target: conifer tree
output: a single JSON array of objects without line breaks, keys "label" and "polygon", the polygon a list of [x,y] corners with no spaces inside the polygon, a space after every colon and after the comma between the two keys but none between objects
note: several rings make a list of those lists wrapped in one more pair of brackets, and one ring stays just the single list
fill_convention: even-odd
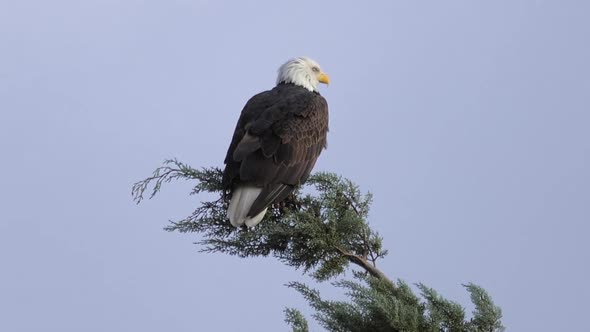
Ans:
[{"label": "conifer tree", "polygon": [[[133,198],[139,204],[146,194],[150,199],[160,191],[162,184],[177,180],[189,180],[195,183],[190,194],[211,193],[215,199],[203,202],[186,218],[172,222],[164,229],[184,233],[196,233],[200,235],[200,250],[204,252],[220,252],[241,257],[272,256],[287,265],[300,269],[319,282],[332,280],[332,285],[342,289],[348,297],[349,301],[333,301],[322,298],[319,292],[300,282],[292,282],[287,285],[300,293],[315,311],[314,317],[327,331],[426,331],[430,332],[439,331],[503,331],[501,311],[483,288],[471,283],[464,285],[470,295],[475,309],[469,318],[459,303],[445,299],[434,290],[422,284],[416,284],[420,294],[416,295],[408,285],[401,280],[392,280],[376,266],[387,254],[379,234],[371,229],[367,220],[371,199],[371,194],[362,194],[357,186],[349,180],[331,173],[319,172],[311,176],[304,185],[285,200],[272,206],[261,223],[252,229],[235,229],[226,218],[228,199],[221,182],[222,172],[219,168],[196,169],[176,160],[168,160],[148,178],[135,184],[132,189]],[[308,332],[308,324],[301,312],[293,308],[285,308],[285,320],[295,332]],[[354,280],[335,280],[349,268],[353,270]]]}]

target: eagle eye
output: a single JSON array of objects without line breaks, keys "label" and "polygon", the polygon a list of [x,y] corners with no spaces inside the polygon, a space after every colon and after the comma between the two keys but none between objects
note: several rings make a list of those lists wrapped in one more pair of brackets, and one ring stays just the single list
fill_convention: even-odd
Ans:
[{"label": "eagle eye", "polygon": [[317,67],[312,67],[312,71],[316,73],[319,73],[319,68]]}]

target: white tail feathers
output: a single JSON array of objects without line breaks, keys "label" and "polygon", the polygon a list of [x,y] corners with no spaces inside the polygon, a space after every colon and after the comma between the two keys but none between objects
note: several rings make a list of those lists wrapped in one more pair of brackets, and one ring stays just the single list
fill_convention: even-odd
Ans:
[{"label": "white tail feathers", "polygon": [[267,210],[267,208],[265,208],[265,209],[255,216],[250,218],[246,218],[244,221],[247,227],[253,227],[260,223],[263,218],[264,217]]},{"label": "white tail feathers", "polygon": [[257,215],[253,217],[246,217],[252,205],[262,190],[262,188],[247,185],[237,187],[233,190],[232,197],[229,205],[227,214],[233,227],[241,227],[244,223],[248,227],[252,227],[258,224],[264,216],[267,210],[265,209]]}]

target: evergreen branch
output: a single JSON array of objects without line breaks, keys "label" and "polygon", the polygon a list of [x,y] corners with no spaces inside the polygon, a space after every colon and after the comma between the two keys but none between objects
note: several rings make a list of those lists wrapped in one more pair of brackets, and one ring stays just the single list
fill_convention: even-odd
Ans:
[{"label": "evergreen branch", "polygon": [[[218,168],[204,168],[197,170],[175,159],[165,160],[163,166],[156,169],[151,176],[134,184],[132,190],[133,199],[137,204],[142,201],[147,191],[152,199],[161,189],[162,184],[178,180],[190,180],[196,182],[190,194],[207,193],[214,198],[203,202],[186,218],[171,222],[164,230],[199,234],[198,244],[201,252],[219,252],[242,257],[258,257],[273,256],[285,264],[299,269],[321,282],[342,274],[352,263],[362,270],[353,270],[353,274],[360,282],[341,280],[332,284],[345,290],[350,302],[323,300],[318,292],[300,283],[287,284],[301,293],[316,312],[314,316],[328,331],[421,331],[435,332],[458,331],[464,332],[489,331],[503,331],[501,311],[482,288],[473,284],[464,285],[471,295],[471,299],[475,306],[472,319],[466,321],[464,309],[458,304],[445,299],[426,286],[418,284],[423,300],[416,296],[401,279],[394,282],[378,269],[376,262],[388,253],[382,247],[382,237],[370,228],[367,220],[372,197],[370,193],[362,194],[355,184],[332,173],[321,172],[311,175],[304,187],[312,189],[313,194],[304,194],[297,190],[283,201],[270,207],[262,223],[251,229],[244,228],[236,229],[227,220],[228,199],[222,185],[222,171]],[[286,321],[297,332],[308,332],[307,322],[301,313],[294,309],[285,309]]]},{"label": "evergreen branch", "polygon": [[205,191],[222,191],[221,174],[220,168],[213,168],[198,170],[192,168],[186,164],[174,159],[168,159],[164,161],[164,166],[158,167],[151,176],[141,181],[136,182],[132,187],[132,196],[137,205],[144,199],[144,194],[152,184],[152,189],[149,198],[153,198],[161,189],[162,183],[169,183],[174,180],[197,180],[198,182],[190,194],[196,194]]},{"label": "evergreen branch", "polygon": [[502,312],[500,308],[496,306],[486,291],[482,288],[472,283],[467,283],[464,287],[469,291],[471,300],[475,306],[475,310],[473,312],[473,317],[470,324],[475,331],[487,331],[491,332],[496,331],[504,331],[505,329],[501,322]]},{"label": "evergreen branch", "polygon": [[285,322],[291,325],[293,329],[293,332],[309,332],[308,324],[301,312],[296,309],[291,308],[287,308],[284,310],[285,314]]},{"label": "evergreen branch", "polygon": [[388,283],[393,287],[395,287],[395,283],[390,279],[380,270],[370,263],[364,258],[344,250],[342,248],[336,247],[339,252],[351,262],[359,266],[369,273],[373,276]]}]

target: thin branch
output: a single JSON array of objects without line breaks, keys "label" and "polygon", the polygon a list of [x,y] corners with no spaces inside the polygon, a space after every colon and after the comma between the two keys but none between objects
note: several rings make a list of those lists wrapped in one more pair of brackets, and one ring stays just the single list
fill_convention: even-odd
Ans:
[{"label": "thin branch", "polygon": [[341,255],[347,258],[350,262],[355,264],[361,267],[373,276],[390,284],[394,288],[396,287],[394,282],[390,279],[380,270],[363,258],[362,257],[349,252],[337,246],[335,247]]}]

